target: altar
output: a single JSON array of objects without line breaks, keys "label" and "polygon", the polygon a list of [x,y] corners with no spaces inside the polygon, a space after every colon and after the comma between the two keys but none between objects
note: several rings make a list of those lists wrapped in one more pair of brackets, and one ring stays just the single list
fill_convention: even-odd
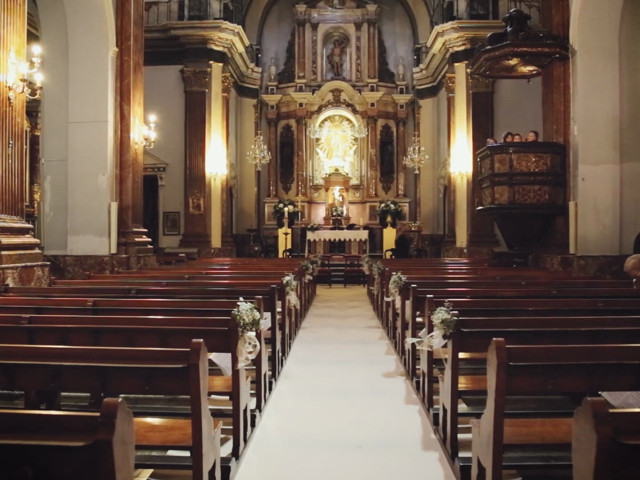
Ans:
[{"label": "altar", "polygon": [[345,253],[357,255],[366,255],[368,252],[368,240],[369,230],[319,230],[317,231],[308,231],[306,242],[306,256],[318,254],[330,253],[330,244],[336,242],[342,241],[346,242],[345,247]]}]

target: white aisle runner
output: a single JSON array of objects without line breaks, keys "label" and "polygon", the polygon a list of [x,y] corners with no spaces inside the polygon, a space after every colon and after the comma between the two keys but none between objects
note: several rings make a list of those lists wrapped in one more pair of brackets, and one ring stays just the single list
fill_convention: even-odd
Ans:
[{"label": "white aisle runner", "polygon": [[318,294],[297,338],[286,365],[239,467],[235,480],[373,480],[454,479],[425,415],[367,299],[365,288],[356,286],[318,287]]}]

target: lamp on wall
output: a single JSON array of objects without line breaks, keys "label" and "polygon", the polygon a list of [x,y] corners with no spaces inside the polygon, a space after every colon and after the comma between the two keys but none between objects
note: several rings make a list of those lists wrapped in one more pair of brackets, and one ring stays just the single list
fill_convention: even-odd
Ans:
[{"label": "lamp on wall", "polygon": [[413,138],[412,142],[407,150],[407,154],[404,158],[404,165],[414,169],[414,173],[417,174],[419,173],[420,169],[429,158],[429,157],[425,152],[425,148],[420,146],[420,141],[418,132],[415,132]]},{"label": "lamp on wall", "polygon": [[29,99],[37,99],[41,97],[43,75],[39,70],[42,59],[41,55],[42,51],[40,45],[34,44],[31,48],[32,55],[29,61],[21,61],[17,59],[14,49],[11,48],[8,61],[9,63],[6,78],[6,84],[9,90],[9,99],[11,104],[14,103],[16,94],[24,94]]},{"label": "lamp on wall", "polygon": [[148,115],[148,123],[143,124],[140,140],[138,142],[139,146],[149,149],[153,148],[157,139],[156,125],[157,117],[153,114]]}]

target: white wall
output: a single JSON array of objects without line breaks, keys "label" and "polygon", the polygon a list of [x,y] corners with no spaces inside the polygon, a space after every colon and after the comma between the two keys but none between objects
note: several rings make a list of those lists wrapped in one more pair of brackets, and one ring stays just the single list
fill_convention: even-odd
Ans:
[{"label": "white wall", "polygon": [[[165,186],[159,186],[161,202],[159,208],[162,219],[162,211],[180,211],[181,226],[180,231],[184,232],[184,127],[185,107],[184,86],[180,71],[182,66],[161,66],[145,67],[144,75],[145,87],[145,114],[155,113],[158,118],[156,129],[158,138],[151,153],[168,163],[165,178]],[[177,247],[181,236],[162,236],[162,223],[160,223],[159,234],[159,247]]]},{"label": "white wall", "polygon": [[498,141],[502,140],[503,134],[507,131],[520,134],[524,137],[529,130],[537,130],[542,136],[542,84],[540,76],[529,80],[496,80],[494,90],[494,136]]},{"label": "white wall", "polygon": [[638,183],[640,176],[640,155],[638,155],[638,127],[640,123],[640,70],[640,33],[637,27],[640,23],[640,2],[634,1],[626,1],[623,8],[620,32],[620,60],[621,96],[620,100],[621,120],[621,181],[620,185],[621,199],[621,228],[620,233],[621,253],[628,254],[632,253],[634,237],[640,232],[640,217],[639,213],[640,199],[640,187]]},{"label": "white wall", "polygon": [[51,0],[46,2],[39,2],[44,56],[43,69],[48,83],[42,100],[43,128],[42,144],[44,197],[43,233],[45,254],[109,254],[109,204],[115,197],[114,117],[115,79],[115,27],[113,6],[110,0],[95,0],[88,2],[69,0]]},{"label": "white wall", "polygon": [[620,24],[623,0],[610,0],[605,9],[597,0],[573,0],[571,6],[570,42],[574,51],[572,58],[572,145],[573,197],[577,202],[578,209],[577,232],[577,253],[581,255],[603,255],[620,253],[620,193],[620,50],[619,46]]},{"label": "white wall", "polygon": [[274,58],[278,73],[281,69],[282,70],[286,56],[286,49],[294,25],[293,6],[296,2],[292,0],[278,1],[270,11],[265,21],[262,38],[259,42],[262,47],[262,63],[264,75],[268,74],[268,67],[271,63],[271,59]]},{"label": "white wall", "polygon": [[[254,132],[253,118],[255,99],[237,98],[235,120],[232,132],[235,131],[236,152],[237,156],[238,186],[238,194],[236,208],[236,233],[246,233],[247,228],[254,228],[258,225],[255,216],[255,207],[256,203],[255,192],[255,166],[246,160],[246,154],[253,140]],[[263,166],[261,176],[263,181],[267,176],[268,166]],[[260,194],[263,198],[266,194],[266,188],[262,187]],[[264,141],[267,142],[267,132],[263,130]],[[276,161],[272,157],[272,162]]]},{"label": "white wall", "polygon": [[381,6],[381,13],[379,17],[379,23],[387,51],[387,58],[390,69],[396,73],[396,81],[398,81],[398,65],[403,57],[405,69],[405,77],[407,81],[411,81],[410,75],[413,65],[413,47],[414,43],[411,25],[409,18],[404,8],[396,0],[382,0],[377,3]]}]

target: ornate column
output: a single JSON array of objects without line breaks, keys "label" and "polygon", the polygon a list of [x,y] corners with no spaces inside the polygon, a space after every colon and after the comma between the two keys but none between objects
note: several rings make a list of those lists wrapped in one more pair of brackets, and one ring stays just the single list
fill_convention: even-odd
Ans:
[{"label": "ornate column", "polygon": [[368,120],[369,156],[369,163],[368,167],[369,173],[367,179],[367,195],[370,197],[377,197],[378,174],[377,161],[378,138],[377,131],[377,119],[374,117],[369,117]]},{"label": "ornate column", "polygon": [[320,81],[320,78],[318,64],[318,28],[319,24],[317,20],[312,19],[311,23],[312,33],[312,49],[311,72],[311,77],[313,81]]},{"label": "ornate column", "polygon": [[406,167],[404,164],[404,159],[407,153],[406,134],[406,119],[402,118],[397,121],[397,147],[396,168],[397,184],[396,182],[397,197],[406,197]]},{"label": "ornate column", "polygon": [[307,174],[305,150],[306,124],[305,116],[298,116],[296,119],[296,164],[297,179],[296,184],[296,196],[307,196]]},{"label": "ornate column", "polygon": [[153,253],[146,229],[142,227],[143,175],[143,145],[138,142],[141,127],[144,123],[144,108],[143,57],[144,47],[143,28],[144,8],[142,2],[135,0],[118,0],[116,4],[116,35],[118,52],[117,69],[117,96],[119,135],[118,142],[119,165],[118,172],[119,177],[118,228],[119,233],[118,244],[119,253],[129,255]]},{"label": "ornate column", "polygon": [[211,84],[211,71],[209,67],[196,66],[182,68],[182,76],[185,88],[185,176],[184,199],[185,211],[184,232],[179,245],[185,247],[195,247],[202,251],[210,249],[210,233],[207,220],[208,216],[208,188],[206,170],[207,119],[208,92]]},{"label": "ornate column", "polygon": [[367,19],[368,33],[367,38],[368,42],[367,46],[368,80],[377,79],[378,73],[377,56],[377,17],[379,6],[369,4],[366,5],[367,11]]},{"label": "ornate column", "polygon": [[307,5],[295,5],[296,37],[296,80],[304,80],[306,73],[306,13]]},{"label": "ornate column", "polygon": [[[39,215],[39,210],[41,198],[41,172],[40,143],[41,129],[39,111],[39,107],[31,109],[28,107],[27,113],[30,127],[29,130],[29,137],[28,146],[29,150],[28,159],[28,186],[29,190],[27,193],[27,219],[33,223],[36,223]],[[37,226],[35,231],[39,230]]]},{"label": "ornate column", "polygon": [[[229,185],[229,174],[224,176],[222,183],[221,198],[222,240],[222,245],[225,250],[225,255],[229,255],[233,251],[234,245],[232,237],[232,214]],[[227,153],[227,172],[229,171],[228,164],[229,138],[230,99],[230,95],[235,83],[230,73],[224,73],[222,76],[222,122],[223,144],[223,151]]]},{"label": "ornate column", "polygon": [[[362,26],[363,24],[360,20],[355,23],[356,32],[355,53],[355,59],[361,59],[362,49]],[[362,82],[362,61],[356,61],[355,82]]]}]

